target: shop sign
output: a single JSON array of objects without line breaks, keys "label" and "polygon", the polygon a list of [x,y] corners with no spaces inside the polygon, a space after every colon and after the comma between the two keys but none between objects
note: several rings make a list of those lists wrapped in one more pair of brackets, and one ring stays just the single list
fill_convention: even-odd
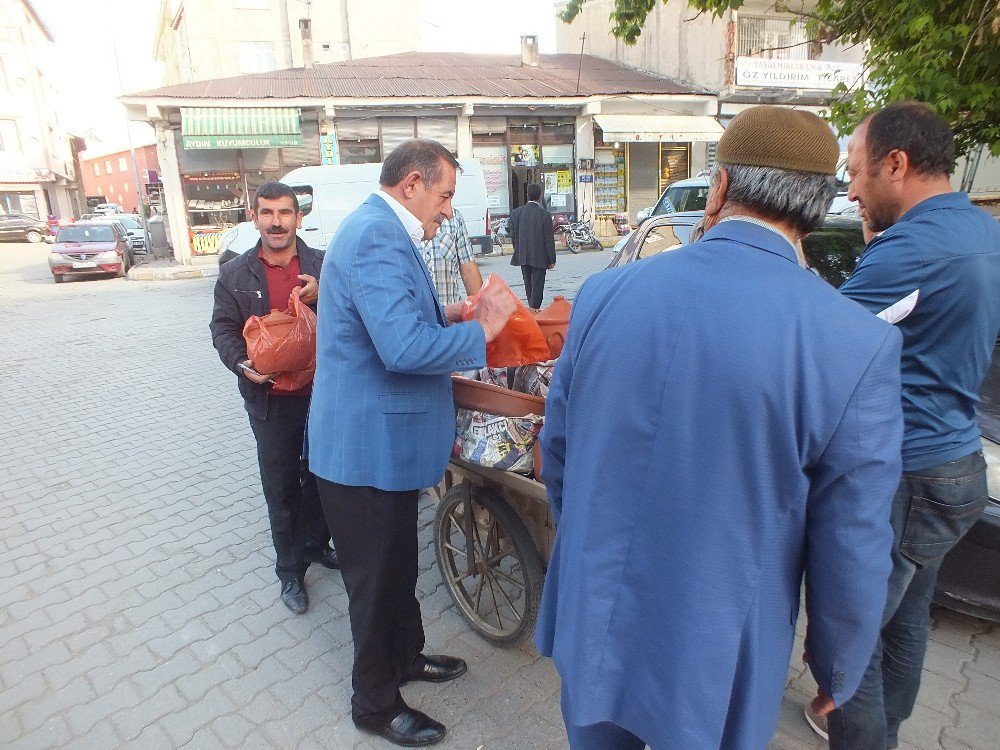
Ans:
[{"label": "shop sign", "polygon": [[861,64],[818,60],[787,60],[746,57],[737,57],[736,62],[736,86],[802,89],[812,89],[830,91],[839,83],[843,83],[849,88],[858,86],[862,81],[863,68]]},{"label": "shop sign", "polygon": [[189,150],[275,148],[301,146],[301,134],[259,134],[257,135],[214,135],[182,136],[183,148]]},{"label": "shop sign", "polygon": [[505,211],[509,210],[508,175],[509,168],[506,147],[502,146],[476,146],[473,150],[473,155],[480,163],[482,167],[489,208]]},{"label": "shop sign", "polygon": [[240,173],[233,171],[231,172],[190,173],[181,175],[182,181],[187,184],[210,183],[214,184],[219,183],[235,182],[240,180]]},{"label": "shop sign", "polygon": [[594,174],[579,174],[579,183],[594,183]]},{"label": "shop sign", "polygon": [[25,182],[48,181],[53,179],[52,172],[46,168],[14,168],[0,168],[0,182]]}]

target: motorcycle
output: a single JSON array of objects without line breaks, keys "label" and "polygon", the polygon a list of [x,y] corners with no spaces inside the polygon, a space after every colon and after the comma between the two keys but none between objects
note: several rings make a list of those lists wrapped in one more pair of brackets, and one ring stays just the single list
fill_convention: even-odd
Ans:
[{"label": "motorcycle", "polygon": [[570,223],[566,226],[565,233],[565,240],[568,248],[572,253],[576,254],[583,250],[587,249],[602,250],[603,247],[594,233],[590,224],[584,221]]}]

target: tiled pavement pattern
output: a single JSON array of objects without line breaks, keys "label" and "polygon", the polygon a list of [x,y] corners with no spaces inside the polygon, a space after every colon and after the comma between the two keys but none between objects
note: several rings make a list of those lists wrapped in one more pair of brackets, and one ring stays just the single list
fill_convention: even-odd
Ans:
[{"label": "tiled pavement pattern", "polygon": [[[313,608],[297,618],[278,603],[271,548],[250,433],[231,375],[218,363],[207,332],[212,280],[144,283],[105,279],[54,286],[45,267],[45,247],[0,244],[0,389],[0,672],[0,746],[16,748],[375,748],[389,745],[357,733],[348,716],[351,651],[345,598],[339,574],[314,566],[306,577]],[[441,685],[416,684],[404,688],[407,700],[445,722],[451,729],[442,749],[564,748],[555,672],[529,645],[516,650],[496,650],[469,632],[448,599],[432,556],[429,505],[421,511],[419,590],[430,650],[460,655],[471,663],[465,678]],[[995,749],[1000,745],[1000,628],[944,612],[937,620],[917,716],[905,727],[906,748]],[[797,643],[779,729],[770,748],[784,750],[822,748],[797,711],[813,687],[797,659]],[[560,257],[560,285],[567,289],[604,263],[599,254]],[[497,270],[513,282],[520,276],[507,259],[489,259],[483,270]]]}]

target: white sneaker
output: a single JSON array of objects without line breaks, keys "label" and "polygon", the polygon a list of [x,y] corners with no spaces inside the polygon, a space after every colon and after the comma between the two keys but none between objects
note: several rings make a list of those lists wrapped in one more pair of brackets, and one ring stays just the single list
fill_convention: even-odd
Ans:
[{"label": "white sneaker", "polygon": [[825,740],[829,741],[828,728],[828,719],[827,715],[818,715],[813,711],[810,703],[806,703],[803,708],[803,713],[806,720],[810,727],[821,737]]}]

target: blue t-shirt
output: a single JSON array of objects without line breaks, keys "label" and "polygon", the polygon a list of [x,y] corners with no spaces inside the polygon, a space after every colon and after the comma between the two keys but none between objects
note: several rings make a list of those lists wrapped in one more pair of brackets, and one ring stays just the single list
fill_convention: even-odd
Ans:
[{"label": "blue t-shirt", "polygon": [[902,454],[904,472],[937,466],[964,457],[982,447],[975,413],[980,386],[989,367],[1000,324],[1000,224],[983,210],[972,205],[966,193],[952,192],[927,199],[906,212],[899,221],[868,245],[853,274],[840,288],[843,293],[876,313],[919,288],[919,299],[913,312],[897,325],[903,335],[902,364],[902,397],[905,428]]}]

